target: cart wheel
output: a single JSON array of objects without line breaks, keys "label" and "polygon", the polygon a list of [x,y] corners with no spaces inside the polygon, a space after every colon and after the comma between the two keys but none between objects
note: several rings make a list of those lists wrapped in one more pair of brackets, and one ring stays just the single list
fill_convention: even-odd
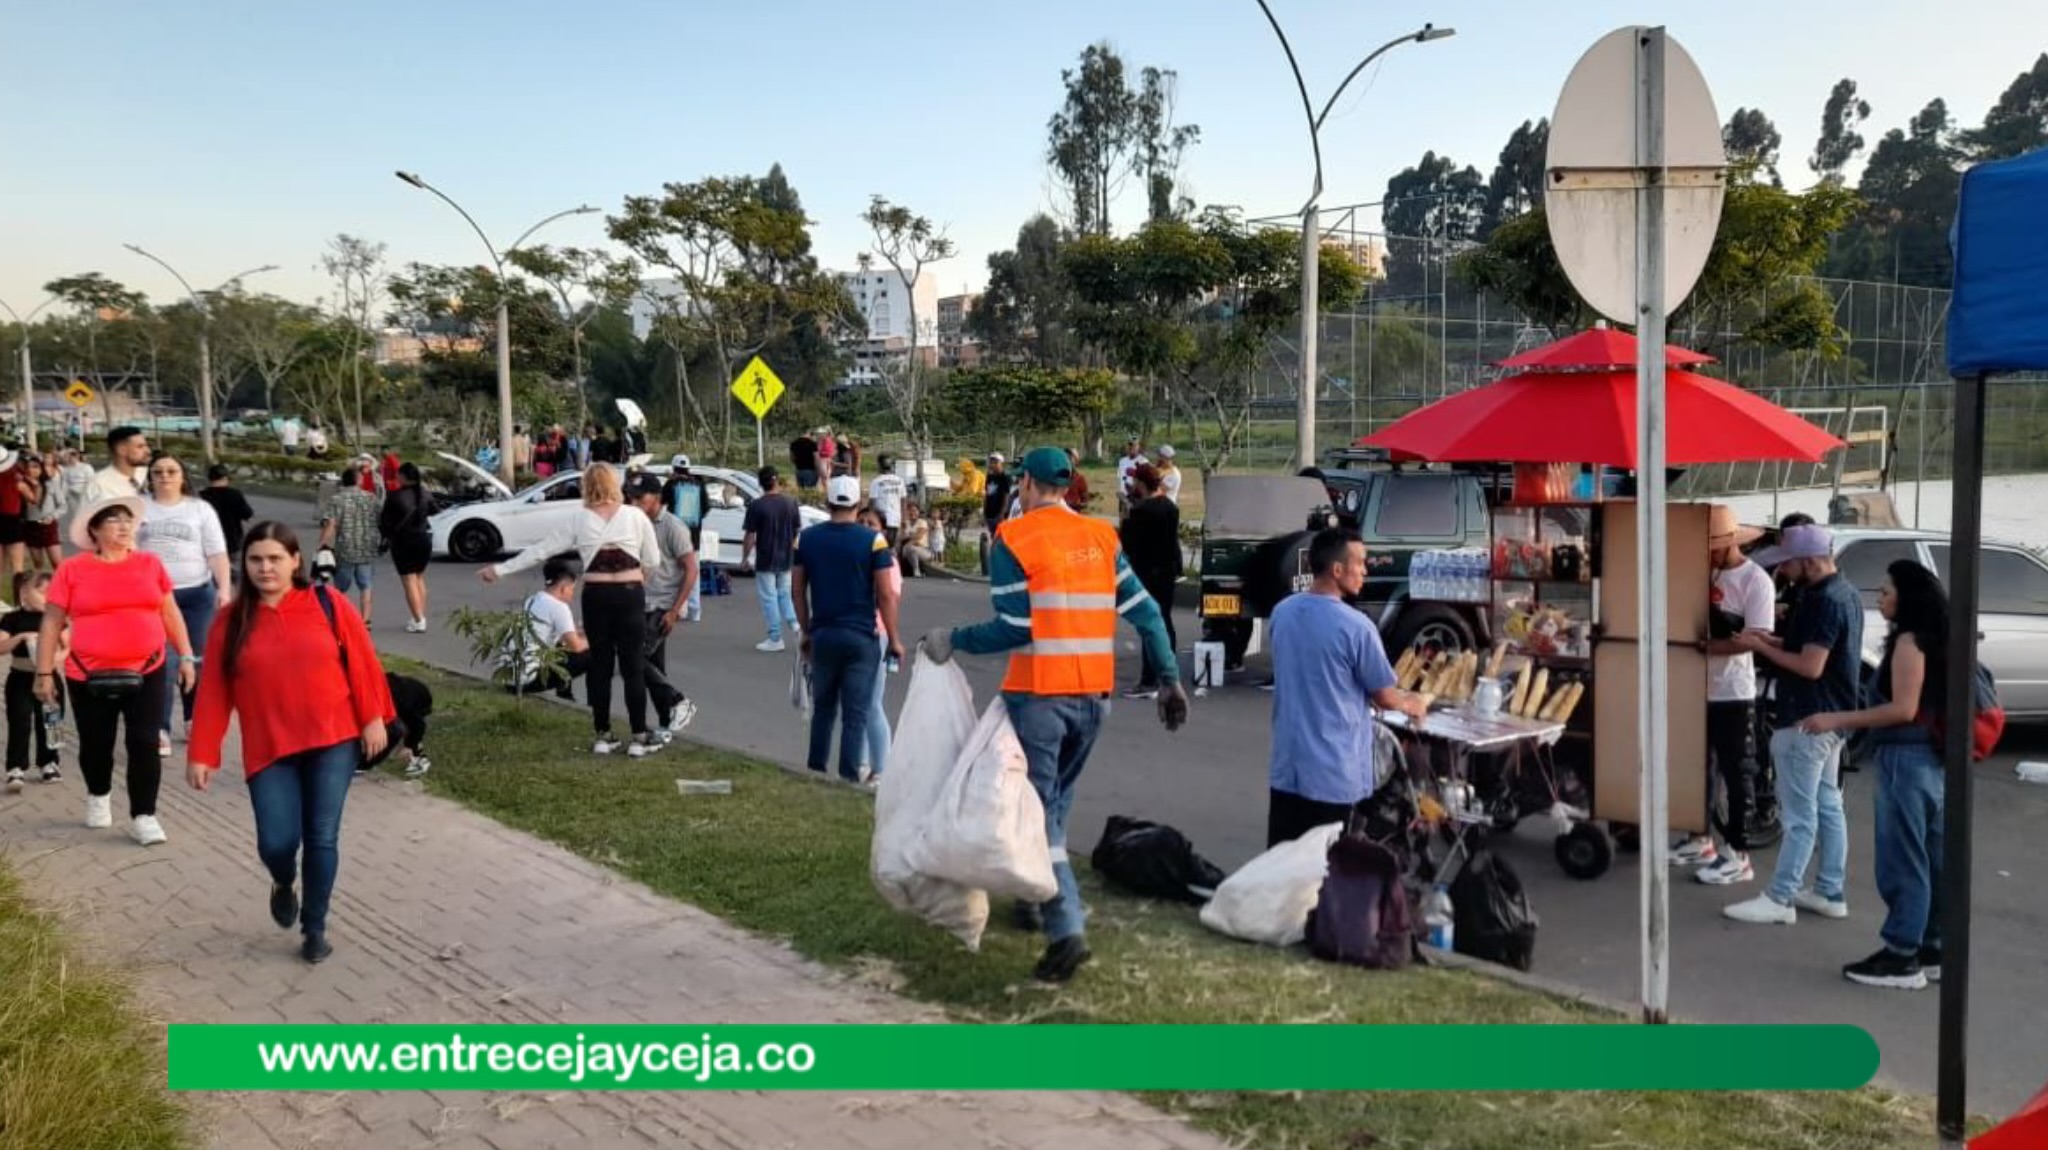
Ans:
[{"label": "cart wheel", "polygon": [[1641,838],[1639,828],[1632,824],[1613,824],[1608,830],[1617,850],[1623,853],[1639,854],[1641,850]]},{"label": "cart wheel", "polygon": [[1601,877],[1611,867],[1615,846],[1605,831],[1590,823],[1580,823],[1555,840],[1554,851],[1557,862],[1568,875],[1581,880],[1591,880]]}]

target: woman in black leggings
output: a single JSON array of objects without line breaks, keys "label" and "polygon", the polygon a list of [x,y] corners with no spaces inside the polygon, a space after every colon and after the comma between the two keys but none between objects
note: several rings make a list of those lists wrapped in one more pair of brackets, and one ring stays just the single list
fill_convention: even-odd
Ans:
[{"label": "woman in black leggings", "polygon": [[[486,583],[544,562],[548,558],[574,548],[584,562],[583,629],[589,643],[588,693],[596,734],[593,753],[610,754],[624,747],[629,757],[643,757],[662,745],[648,729],[644,655],[646,573],[666,562],[648,516],[624,503],[618,468],[596,463],[581,475],[583,510],[569,524],[504,563],[486,567],[480,575]],[[615,667],[623,683],[631,740],[624,744],[612,734],[612,680]]]}]

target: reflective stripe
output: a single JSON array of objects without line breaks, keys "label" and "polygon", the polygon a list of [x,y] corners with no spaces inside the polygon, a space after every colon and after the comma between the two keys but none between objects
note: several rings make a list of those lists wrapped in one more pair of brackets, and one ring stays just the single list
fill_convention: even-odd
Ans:
[{"label": "reflective stripe", "polygon": [[1028,581],[991,587],[991,595],[1001,595],[1021,593],[1028,591]]},{"label": "reflective stripe", "polygon": [[1029,629],[1032,621],[1027,617],[1017,617],[999,613],[998,618],[1005,623],[1018,628]]},{"label": "reflective stripe", "polygon": [[1068,610],[1109,610],[1116,606],[1115,593],[1072,592],[1058,591],[1035,591],[1029,596],[1033,609]]},{"label": "reflective stripe", "polygon": [[1062,845],[1049,847],[1049,858],[1054,865],[1069,862],[1069,855],[1066,847]]},{"label": "reflective stripe", "polygon": [[1047,656],[1114,655],[1114,639],[1076,639],[1038,638],[1027,649],[1032,655]]},{"label": "reflective stripe", "polygon": [[1149,594],[1141,590],[1140,591],[1117,605],[1116,610],[1120,615],[1127,614],[1151,598]]}]

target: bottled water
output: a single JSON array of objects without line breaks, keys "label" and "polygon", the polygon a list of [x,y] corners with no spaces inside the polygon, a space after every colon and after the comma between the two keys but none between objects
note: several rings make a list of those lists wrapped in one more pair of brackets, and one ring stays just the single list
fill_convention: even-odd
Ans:
[{"label": "bottled water", "polygon": [[1431,551],[1418,551],[1413,554],[1409,570],[1410,594],[1411,598],[1422,600],[1432,599],[1429,577]]},{"label": "bottled water", "polygon": [[1445,884],[1436,884],[1424,899],[1421,908],[1429,945],[1444,952],[1454,950],[1454,909]]}]

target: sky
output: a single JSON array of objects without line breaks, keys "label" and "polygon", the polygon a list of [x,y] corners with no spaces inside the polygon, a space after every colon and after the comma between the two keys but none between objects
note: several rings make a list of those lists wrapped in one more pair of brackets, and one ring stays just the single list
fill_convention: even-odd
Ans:
[{"label": "sky", "polygon": [[[136,242],[169,261],[201,290],[251,266],[280,265],[245,286],[310,301],[333,293],[317,262],[325,240],[343,231],[386,243],[390,262],[480,263],[483,246],[451,209],[391,175],[414,170],[462,204],[501,246],[547,214],[586,203],[615,212],[624,196],[715,175],[760,174],[779,161],[803,198],[823,264],[848,269],[867,245],[859,214],[878,193],[944,225],[959,255],[928,270],[944,295],[981,286],[987,253],[1008,247],[1025,218],[1060,202],[1043,157],[1046,122],[1062,101],[1061,73],[1091,41],[1109,40],[1132,70],[1149,64],[1178,71],[1178,118],[1202,129],[1182,171],[1197,201],[1238,206],[1250,218],[1297,212],[1314,175],[1305,120],[1288,65],[1255,0],[1035,0],[1031,3],[631,0],[584,6],[526,0],[312,3],[301,0],[1,0],[0,298],[25,313],[52,277],[97,270],[164,301],[180,293],[171,276],[121,246]],[[1378,200],[1389,176],[1433,149],[1488,172],[1515,125],[1549,114],[1572,63],[1602,34],[1629,23],[1664,23],[1701,65],[1723,120],[1738,106],[1762,107],[1784,133],[1787,181],[1801,185],[1826,94],[1839,77],[1854,77],[1875,110],[1864,134],[1872,142],[1938,95],[1969,125],[2048,44],[2048,5],[2005,0],[1679,3],[1269,0],[1292,41],[1316,105],[1371,48],[1426,23],[1457,28],[1455,38],[1394,49],[1353,85],[1323,128],[1325,226],[1343,224],[1339,206]],[[602,215],[551,224],[534,242],[603,244]],[[1137,223],[1144,207],[1135,183],[1115,209],[1120,227]]]}]

